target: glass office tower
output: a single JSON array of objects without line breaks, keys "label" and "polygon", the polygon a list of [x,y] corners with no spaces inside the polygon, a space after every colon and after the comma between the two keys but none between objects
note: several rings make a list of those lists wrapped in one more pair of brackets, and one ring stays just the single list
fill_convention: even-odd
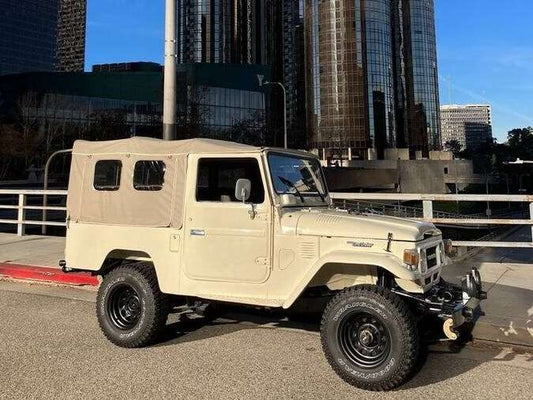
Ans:
[{"label": "glass office tower", "polygon": [[58,11],[58,0],[0,0],[0,75],[31,71],[51,71],[55,70]]},{"label": "glass office tower", "polygon": [[177,25],[178,63],[223,63],[246,64],[266,64],[268,60],[268,39],[267,34],[271,16],[269,12],[269,2],[265,1],[245,0],[177,0]]},{"label": "glass office tower", "polygon": [[[271,80],[284,83],[287,90],[287,119],[290,132],[289,142],[292,147],[305,147],[305,86],[303,64],[304,47],[303,42],[303,0],[177,0],[177,36],[178,60],[179,64],[202,63],[213,63],[263,65],[269,65],[271,73]],[[267,117],[272,140],[268,143],[281,146],[283,142],[283,99],[281,89],[275,85],[261,88],[267,95],[268,112]]]},{"label": "glass office tower", "polygon": [[403,74],[397,79],[405,81],[405,93],[401,96],[405,97],[405,116],[407,123],[403,135],[406,139],[405,145],[411,149],[426,153],[430,150],[439,150],[441,146],[440,110],[437,59],[434,5],[433,0],[398,0],[396,4],[398,19],[401,23],[397,47],[403,49],[397,52],[405,64]]},{"label": "glass office tower", "polygon": [[440,136],[435,31],[432,0],[306,0],[305,22],[307,101],[308,126],[311,147],[325,151],[329,156],[365,158],[383,158],[386,148],[404,147],[425,152],[439,148]]},{"label": "glass office tower", "polygon": [[60,0],[59,5],[57,43],[57,63],[56,70],[62,72],[83,72],[85,65],[86,22],[87,6],[87,0]]}]

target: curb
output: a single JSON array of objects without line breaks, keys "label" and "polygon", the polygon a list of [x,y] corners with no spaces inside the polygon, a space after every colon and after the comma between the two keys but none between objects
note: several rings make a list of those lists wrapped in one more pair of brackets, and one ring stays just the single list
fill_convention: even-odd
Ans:
[{"label": "curb", "polygon": [[98,286],[99,284],[97,277],[85,272],[67,273],[62,272],[60,269],[51,267],[41,267],[24,265],[0,263],[0,277],[11,279],[46,282],[74,286]]}]

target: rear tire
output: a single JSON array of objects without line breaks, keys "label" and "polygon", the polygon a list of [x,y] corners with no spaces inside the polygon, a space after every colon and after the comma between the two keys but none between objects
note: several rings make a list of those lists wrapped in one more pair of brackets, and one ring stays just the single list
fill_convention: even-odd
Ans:
[{"label": "rear tire", "polygon": [[404,383],[410,376],[416,364],[420,347],[417,328],[410,310],[400,298],[387,289],[374,286],[366,285],[346,289],[334,297],[329,303],[323,315],[321,325],[321,337],[323,349],[329,363],[335,372],[349,384],[366,390],[381,391],[394,389]]},{"label": "rear tire", "polygon": [[151,265],[144,263],[135,263],[116,268],[106,275],[98,291],[96,308],[99,325],[103,333],[110,341],[118,346],[128,348],[136,348],[148,345],[156,341],[165,326],[169,311],[168,297],[160,291],[155,273]]}]

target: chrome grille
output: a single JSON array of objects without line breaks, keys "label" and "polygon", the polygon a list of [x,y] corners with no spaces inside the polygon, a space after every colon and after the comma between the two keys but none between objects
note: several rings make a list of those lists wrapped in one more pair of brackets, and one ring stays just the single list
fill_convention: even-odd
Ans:
[{"label": "chrome grille", "polygon": [[436,266],[438,262],[438,258],[437,251],[438,245],[434,247],[428,248],[426,251],[426,258],[427,268],[430,269]]}]

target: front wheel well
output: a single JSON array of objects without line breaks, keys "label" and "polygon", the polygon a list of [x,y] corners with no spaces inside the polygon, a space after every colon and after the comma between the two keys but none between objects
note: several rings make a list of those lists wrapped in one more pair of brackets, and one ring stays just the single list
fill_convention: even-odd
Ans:
[{"label": "front wheel well", "polygon": [[311,280],[308,285],[309,288],[324,286],[333,291],[337,291],[342,290],[348,287],[366,284],[377,284],[379,276],[378,273],[378,267],[373,265],[363,264],[337,263],[325,263],[318,271]]}]

